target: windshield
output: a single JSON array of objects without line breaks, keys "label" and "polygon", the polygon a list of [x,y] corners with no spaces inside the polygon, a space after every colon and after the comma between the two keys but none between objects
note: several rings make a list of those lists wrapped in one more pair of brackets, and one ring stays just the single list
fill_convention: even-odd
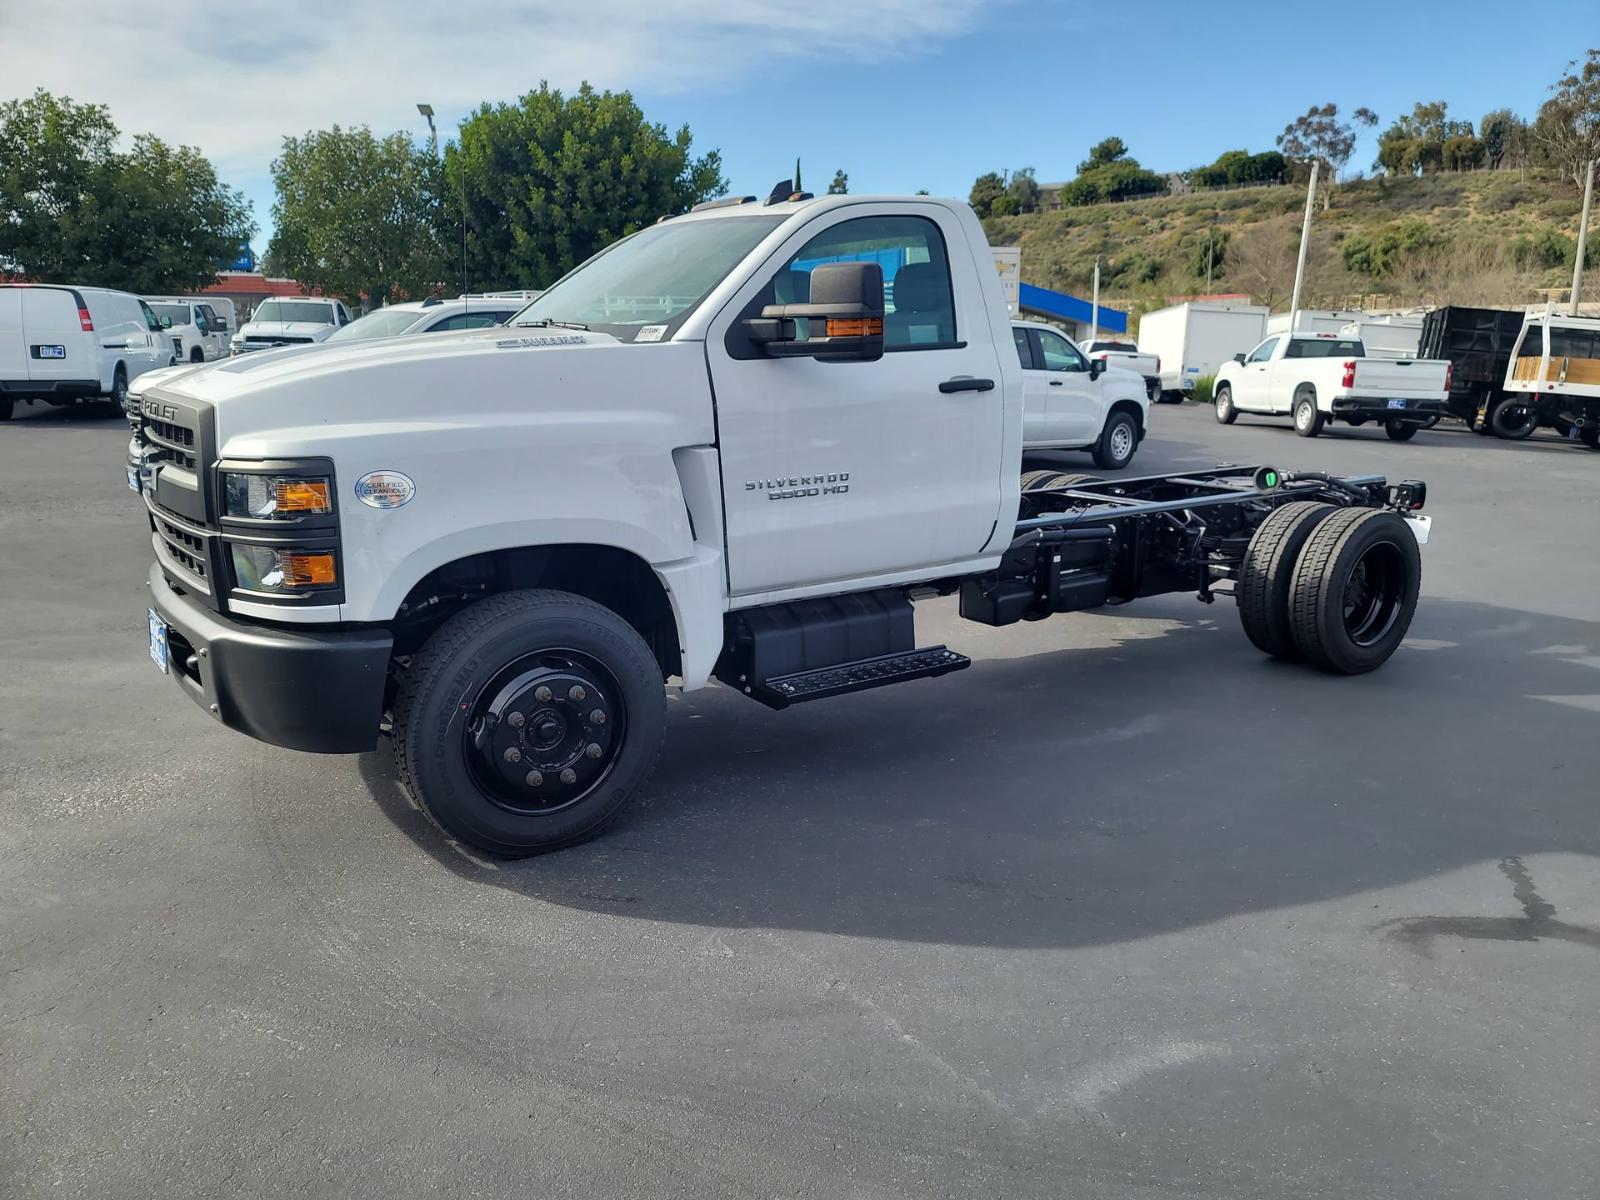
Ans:
[{"label": "windshield", "polygon": [[414,309],[379,309],[348,324],[328,337],[326,342],[357,341],[391,337],[402,333],[420,320],[424,313]]},{"label": "windshield", "polygon": [[654,225],[618,242],[567,275],[522,310],[508,323],[516,326],[573,325],[602,330],[630,341],[644,326],[668,326],[651,332],[650,341],[662,341],[765,236],[786,219],[780,216],[745,216]]},{"label": "windshield", "polygon": [[154,303],[150,306],[159,318],[167,318],[175,327],[190,324],[189,308],[187,305]]},{"label": "windshield", "polygon": [[301,322],[321,324],[333,324],[332,306],[324,302],[269,300],[261,304],[250,319],[255,322]]}]

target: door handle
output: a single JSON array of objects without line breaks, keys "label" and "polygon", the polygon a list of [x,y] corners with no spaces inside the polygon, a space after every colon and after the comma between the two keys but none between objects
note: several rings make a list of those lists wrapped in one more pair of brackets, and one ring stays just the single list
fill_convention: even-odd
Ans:
[{"label": "door handle", "polygon": [[941,382],[938,386],[940,392],[946,394],[962,392],[986,392],[994,389],[996,383],[992,379],[961,376]]},{"label": "door handle", "polygon": [[1059,387],[1064,386],[1062,381],[1058,380],[1049,380],[1049,386]]}]

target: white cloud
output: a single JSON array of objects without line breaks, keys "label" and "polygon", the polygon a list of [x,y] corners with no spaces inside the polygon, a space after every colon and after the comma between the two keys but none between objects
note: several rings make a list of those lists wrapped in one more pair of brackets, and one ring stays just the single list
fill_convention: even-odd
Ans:
[{"label": "white cloud", "polygon": [[[329,126],[369,124],[379,132],[420,127],[414,104],[429,101],[446,136],[455,118],[482,102],[509,101],[545,80],[570,90],[586,79],[601,88],[665,91],[716,90],[750,78],[778,62],[837,55],[865,63],[920,51],[965,32],[976,18],[982,0],[535,0],[503,6],[429,0],[340,3],[323,0],[236,0],[166,8],[111,0],[0,0],[0,60],[5,61],[4,94],[21,97],[37,87],[108,106],[123,133],[149,132],[205,150],[225,178],[263,175],[283,136]],[[701,131],[708,145],[716,144],[714,131]]]}]

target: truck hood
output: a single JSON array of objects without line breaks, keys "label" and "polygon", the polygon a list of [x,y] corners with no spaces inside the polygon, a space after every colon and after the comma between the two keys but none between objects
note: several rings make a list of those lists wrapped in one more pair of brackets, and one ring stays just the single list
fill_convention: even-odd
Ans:
[{"label": "truck hood", "polygon": [[284,322],[268,321],[247,323],[240,329],[240,334],[246,339],[253,335],[262,336],[324,337],[332,333],[336,326],[320,322]]},{"label": "truck hood", "polygon": [[[584,388],[596,378],[613,375],[615,356],[653,354],[670,346],[630,346],[607,334],[549,329],[489,328],[451,333],[411,335],[371,341],[322,343],[265,351],[199,366],[164,371],[144,389],[172,399],[203,403],[215,409],[219,449],[233,457],[285,456],[300,453],[329,453],[329,439],[354,435],[378,422],[395,427],[441,427],[494,412],[511,421],[536,409],[567,408],[582,412]],[[676,349],[696,354],[704,371],[701,347],[687,344]],[[622,369],[638,372],[639,360],[632,360]]]}]

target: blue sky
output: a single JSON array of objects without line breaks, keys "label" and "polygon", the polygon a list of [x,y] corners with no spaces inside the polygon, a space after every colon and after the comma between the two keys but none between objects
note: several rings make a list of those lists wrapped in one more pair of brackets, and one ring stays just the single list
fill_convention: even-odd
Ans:
[{"label": "blue sky", "polygon": [[[1541,0],[1538,21],[1520,26],[1509,54],[1506,4],[1466,0],[1342,0],[1338,5],[1272,6],[1234,1],[1128,0],[1098,8],[1043,0],[628,0],[527,0],[482,8],[482,21],[463,21],[461,7],[416,0],[328,8],[319,0],[273,0],[271,21],[245,20],[225,7],[183,39],[117,0],[80,0],[72,6],[0,0],[8,69],[0,95],[23,95],[35,86],[109,104],[125,133],[147,130],[203,148],[253,203],[266,246],[272,193],[267,168],[280,136],[339,123],[427,133],[414,103],[432,102],[443,138],[477,102],[509,100],[538,82],[632,89],[652,121],[691,125],[699,148],[720,147],[733,190],[763,193],[802,157],[807,186],[820,191],[840,166],[850,174],[851,191],[964,194],[982,171],[1033,166],[1042,181],[1068,178],[1093,141],[1115,133],[1147,167],[1166,171],[1197,165],[1230,148],[1267,149],[1286,123],[1314,103],[1372,107],[1385,124],[1419,100],[1445,99],[1453,115],[1472,120],[1503,104],[1531,117],[1567,61],[1600,42],[1600,0]],[[1367,135],[1350,167],[1369,167],[1376,137]]]}]

